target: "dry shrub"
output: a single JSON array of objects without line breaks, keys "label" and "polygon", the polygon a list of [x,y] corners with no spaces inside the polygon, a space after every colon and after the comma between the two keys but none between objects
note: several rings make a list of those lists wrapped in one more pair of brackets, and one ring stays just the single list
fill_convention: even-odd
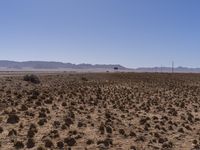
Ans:
[{"label": "dry shrub", "polygon": [[40,82],[40,81],[39,77],[33,74],[28,75],[30,74],[28,74],[24,76],[23,80],[26,81],[36,84],[39,84]]}]

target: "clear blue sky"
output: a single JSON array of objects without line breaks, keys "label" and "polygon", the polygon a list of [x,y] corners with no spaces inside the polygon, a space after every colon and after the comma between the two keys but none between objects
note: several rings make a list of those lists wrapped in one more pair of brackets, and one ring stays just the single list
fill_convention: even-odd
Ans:
[{"label": "clear blue sky", "polygon": [[177,66],[200,67],[200,0],[0,0],[0,59],[7,60],[15,60],[19,61],[30,60],[45,60],[78,63],[107,64],[121,64],[128,67],[138,67],[161,66],[170,66],[173,59]]}]

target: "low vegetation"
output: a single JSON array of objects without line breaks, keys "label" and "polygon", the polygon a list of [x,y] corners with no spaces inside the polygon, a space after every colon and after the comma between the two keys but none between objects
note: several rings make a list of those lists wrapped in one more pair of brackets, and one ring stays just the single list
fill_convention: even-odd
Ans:
[{"label": "low vegetation", "polygon": [[[179,74],[123,73],[75,74],[71,75],[66,73],[55,75],[41,75],[40,78],[43,83],[36,86],[22,81],[20,77],[11,78],[3,77],[0,78],[0,119],[0,143],[2,143],[0,149],[4,150],[19,149],[36,149],[40,150],[47,149],[86,149],[90,150],[99,149],[109,149],[114,150],[118,149],[145,150],[151,150],[160,149],[164,150],[191,149],[200,149],[200,111],[200,74]],[[31,82],[35,83],[35,76],[26,76],[25,81]],[[83,76],[90,82],[85,82]]]},{"label": "low vegetation", "polygon": [[24,81],[27,81],[35,84],[39,84],[40,82],[40,81],[39,77],[33,74],[28,74],[23,77]]}]

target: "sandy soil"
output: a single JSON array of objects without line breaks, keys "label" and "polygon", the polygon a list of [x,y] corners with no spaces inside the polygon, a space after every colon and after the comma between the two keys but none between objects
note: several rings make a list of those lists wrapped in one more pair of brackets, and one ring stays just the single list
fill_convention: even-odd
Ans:
[{"label": "sandy soil", "polygon": [[99,149],[104,150],[108,149],[115,150],[151,150],[162,149],[183,150],[200,149],[200,115],[199,111],[200,105],[200,74],[162,74],[140,73],[109,73],[67,74],[63,74],[39,75],[41,82],[40,84],[34,84],[23,80],[23,76],[4,76],[0,77],[0,150],[29,149],[37,150],[56,149],[90,150]]}]

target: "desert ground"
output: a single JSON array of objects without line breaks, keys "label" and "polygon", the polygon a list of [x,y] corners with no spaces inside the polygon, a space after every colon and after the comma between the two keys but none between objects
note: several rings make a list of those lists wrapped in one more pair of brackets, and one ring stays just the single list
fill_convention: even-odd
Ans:
[{"label": "desert ground", "polygon": [[41,82],[38,85],[28,81],[24,81],[22,73],[18,74],[9,73],[0,77],[0,150],[30,149],[35,150],[43,150],[50,149],[55,150],[59,149],[86,150],[104,150],[108,149],[115,150],[161,150],[196,150],[200,149],[200,74],[135,73],[71,73],[37,74]]}]

